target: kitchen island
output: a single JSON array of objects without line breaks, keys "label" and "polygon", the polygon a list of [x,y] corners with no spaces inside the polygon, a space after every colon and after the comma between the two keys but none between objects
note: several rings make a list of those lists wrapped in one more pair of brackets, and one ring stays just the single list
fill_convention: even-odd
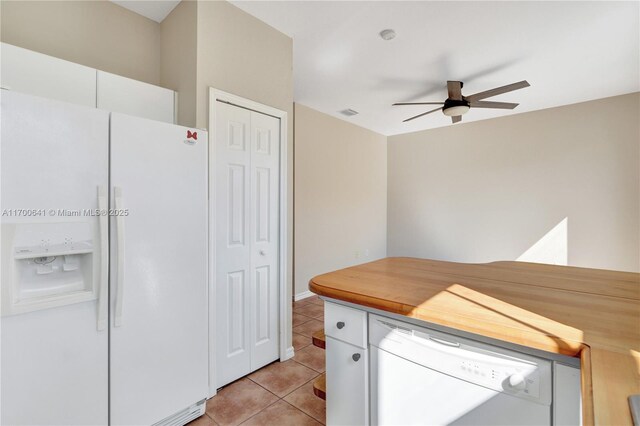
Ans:
[{"label": "kitchen island", "polygon": [[410,258],[387,258],[381,260],[317,276],[310,281],[310,290],[323,297],[414,319],[483,337],[557,354],[581,358],[582,424],[615,425],[632,425],[627,396],[640,393],[640,274],[623,272],[516,262],[497,262],[485,264],[467,264]]}]

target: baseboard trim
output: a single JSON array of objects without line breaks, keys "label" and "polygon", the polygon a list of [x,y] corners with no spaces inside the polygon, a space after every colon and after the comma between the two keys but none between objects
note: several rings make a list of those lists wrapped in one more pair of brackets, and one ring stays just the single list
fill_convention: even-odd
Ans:
[{"label": "baseboard trim", "polygon": [[288,348],[287,347],[286,353],[285,351],[284,357],[279,360],[282,362],[283,362],[294,357],[295,354],[293,346],[292,346]]},{"label": "baseboard trim", "polygon": [[304,291],[306,292],[299,293],[294,296],[294,301],[298,301],[311,297],[315,295],[316,294],[310,291]]}]

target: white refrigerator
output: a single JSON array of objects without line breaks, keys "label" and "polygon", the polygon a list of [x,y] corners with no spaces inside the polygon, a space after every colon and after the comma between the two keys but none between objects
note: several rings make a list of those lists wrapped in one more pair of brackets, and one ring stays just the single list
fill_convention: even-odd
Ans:
[{"label": "white refrigerator", "polygon": [[1,268],[0,341],[1,423],[9,425],[148,425],[152,424],[181,425],[202,414],[208,389],[207,275],[207,135],[203,131],[2,90],[1,95]]}]

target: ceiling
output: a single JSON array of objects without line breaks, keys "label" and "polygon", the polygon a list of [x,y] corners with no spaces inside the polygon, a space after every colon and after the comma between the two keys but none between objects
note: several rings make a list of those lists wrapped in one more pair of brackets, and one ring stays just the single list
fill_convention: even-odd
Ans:
[{"label": "ceiling", "polygon": [[[386,135],[397,134],[450,125],[451,119],[438,112],[404,124],[402,120],[432,108],[416,106],[390,107],[393,102],[442,101],[447,97],[446,80],[464,81],[463,94],[467,95],[526,79],[531,87],[485,100],[519,102],[520,106],[513,111],[503,110],[471,109],[463,118],[463,123],[639,91],[640,87],[640,2],[501,2],[301,1],[231,1],[235,5],[293,38],[295,101]],[[385,28],[393,28],[398,36],[390,41],[383,41],[377,34]],[[338,112],[348,108],[358,111],[358,115],[347,118]]]},{"label": "ceiling", "polygon": [[166,17],[180,2],[180,0],[109,0],[116,4],[155,21],[161,23]]}]

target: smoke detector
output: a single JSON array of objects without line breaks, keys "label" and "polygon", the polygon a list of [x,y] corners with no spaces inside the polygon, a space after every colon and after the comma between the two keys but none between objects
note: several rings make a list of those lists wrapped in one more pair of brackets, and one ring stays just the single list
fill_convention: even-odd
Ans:
[{"label": "smoke detector", "polygon": [[340,113],[346,116],[354,116],[358,114],[358,112],[352,109],[347,109],[340,111]]},{"label": "smoke detector", "polygon": [[385,29],[379,33],[380,36],[383,40],[388,41],[394,39],[396,36],[396,34],[394,30],[392,29]]}]

